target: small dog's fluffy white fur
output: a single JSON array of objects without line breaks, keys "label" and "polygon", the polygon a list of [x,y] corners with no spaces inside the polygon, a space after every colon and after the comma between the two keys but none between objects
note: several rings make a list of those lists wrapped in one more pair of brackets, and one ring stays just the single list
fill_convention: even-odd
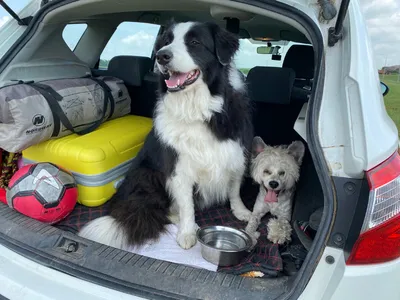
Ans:
[{"label": "small dog's fluffy white fur", "polygon": [[[250,220],[245,230],[256,240],[260,235],[257,229],[263,216],[269,212],[277,218],[271,218],[268,224],[268,238],[271,242],[281,244],[291,240],[291,233],[292,229],[290,224],[292,205],[292,201],[295,189],[295,185],[299,178],[299,170],[301,165],[305,150],[304,144],[297,140],[287,147],[283,146],[275,147],[267,146],[260,137],[255,137],[253,141],[253,158],[251,166],[251,174],[253,179],[261,186],[254,207]],[[266,199],[275,199],[267,196],[272,194],[276,197],[274,203]]]}]

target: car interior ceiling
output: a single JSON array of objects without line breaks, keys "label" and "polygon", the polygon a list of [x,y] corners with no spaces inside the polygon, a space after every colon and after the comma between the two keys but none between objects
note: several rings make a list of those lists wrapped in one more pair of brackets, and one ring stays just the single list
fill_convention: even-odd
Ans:
[{"label": "car interior ceiling", "polygon": [[[260,136],[270,145],[287,145],[296,140],[303,141],[307,149],[303,161],[300,178],[294,202],[293,215],[293,220],[307,220],[314,211],[323,204],[323,196],[318,177],[306,142],[294,129],[294,125],[299,115],[300,111],[307,102],[311,94],[314,71],[314,54],[312,45],[293,45],[284,57],[281,68],[274,67],[258,66],[250,69],[245,79],[253,106],[253,122],[255,130],[255,134]],[[72,5],[66,11],[70,10],[70,15],[66,14],[57,21],[69,23],[72,18],[77,22],[92,22],[106,20],[116,28],[118,24],[124,21],[130,21],[150,23],[164,24],[173,17],[175,21],[195,20],[200,21],[213,21],[244,38],[267,36],[279,40],[289,40],[302,43],[309,43],[305,35],[292,26],[282,21],[264,16],[253,15],[251,19],[234,24],[222,18],[213,19],[210,15],[209,4],[198,2],[187,7],[179,1],[171,1],[172,5],[181,5],[183,10],[179,11],[161,11],[166,8],[163,0],[151,1],[153,7],[161,6],[159,11],[148,11],[146,1],[139,1],[135,4],[140,12],[120,12],[130,10],[126,8],[132,6],[128,1],[121,1],[112,9],[100,1],[95,13],[89,7],[84,5],[78,9]],[[154,71],[154,58],[122,55],[113,57],[110,61],[107,70],[101,70],[90,65],[93,76],[113,76],[123,80],[132,99],[131,108],[131,114],[148,117],[152,117],[154,107],[157,98],[156,93],[158,86],[158,76]],[[62,15],[58,11],[52,18]],[[51,23],[51,12],[47,22]]]}]

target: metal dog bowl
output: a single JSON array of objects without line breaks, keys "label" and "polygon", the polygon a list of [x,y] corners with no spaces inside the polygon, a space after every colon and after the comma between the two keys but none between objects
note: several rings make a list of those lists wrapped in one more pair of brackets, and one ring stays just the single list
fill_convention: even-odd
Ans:
[{"label": "metal dog bowl", "polygon": [[201,245],[201,251],[203,258],[212,263],[219,266],[230,266],[239,264],[244,257],[249,253],[253,245],[251,237],[244,231],[224,226],[209,226],[198,229],[197,233],[197,238]]}]

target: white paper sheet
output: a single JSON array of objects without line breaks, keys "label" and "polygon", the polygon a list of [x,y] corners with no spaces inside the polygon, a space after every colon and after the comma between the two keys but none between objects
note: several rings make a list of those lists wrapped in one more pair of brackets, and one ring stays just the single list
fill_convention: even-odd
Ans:
[{"label": "white paper sheet", "polygon": [[191,248],[187,250],[181,248],[176,241],[176,237],[178,230],[177,225],[171,224],[166,226],[166,232],[160,236],[160,239],[156,242],[146,244],[139,248],[135,247],[129,248],[129,251],[144,256],[167,261],[181,264],[194,267],[206,269],[212,271],[217,271],[217,266],[208,262],[202,257],[201,252],[200,243],[198,242]]}]

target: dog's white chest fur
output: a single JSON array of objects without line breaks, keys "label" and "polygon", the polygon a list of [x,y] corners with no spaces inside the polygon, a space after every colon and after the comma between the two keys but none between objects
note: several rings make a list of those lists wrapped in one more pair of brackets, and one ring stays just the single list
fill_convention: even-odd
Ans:
[{"label": "dog's white chest fur", "polygon": [[182,172],[196,184],[203,198],[206,206],[223,200],[227,197],[232,178],[236,172],[244,167],[245,163],[244,152],[239,143],[233,140],[219,141],[212,132],[205,122],[209,120],[214,112],[222,111],[223,99],[219,97],[212,97],[206,86],[199,85],[195,88],[185,92],[171,93],[165,95],[164,100],[158,103],[156,116],[154,122],[155,128],[161,139],[178,153],[178,161],[176,165],[176,171]]}]

